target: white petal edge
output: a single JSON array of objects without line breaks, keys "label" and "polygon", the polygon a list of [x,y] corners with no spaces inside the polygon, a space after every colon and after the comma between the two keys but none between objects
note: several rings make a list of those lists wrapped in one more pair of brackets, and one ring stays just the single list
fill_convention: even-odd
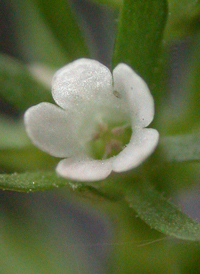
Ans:
[{"label": "white petal edge", "polygon": [[133,127],[136,125],[140,127],[145,127],[149,125],[152,121],[154,116],[154,101],[152,96],[147,85],[143,79],[130,67],[125,64],[121,63],[114,69],[113,73],[114,85],[114,89],[123,97],[127,100],[129,106],[129,110],[131,114],[132,122]]},{"label": "white petal edge", "polygon": [[102,160],[84,159],[71,158],[67,159],[61,160],[58,164],[56,168],[56,172],[62,177],[69,179],[80,181],[95,181],[102,180],[108,177],[110,174],[112,170],[112,160],[111,158],[107,160],[101,161]]},{"label": "white petal edge", "polygon": [[25,112],[24,119],[26,131],[28,135],[32,141],[37,147],[53,156],[58,157],[68,157],[76,155],[82,151],[79,145],[79,141],[76,135],[75,121],[73,119],[67,112],[56,106],[52,104],[48,103],[41,103],[30,108]]},{"label": "white petal edge", "polygon": [[133,134],[129,143],[126,148],[119,153],[115,158],[112,165],[113,169],[113,171],[118,172],[123,172],[135,168],[145,161],[147,157],[151,155],[155,149],[158,143],[159,139],[159,134],[157,130],[149,128],[145,128],[138,131],[139,132]]},{"label": "white petal edge", "polygon": [[55,101],[58,105],[64,109],[70,109],[79,108],[79,104],[81,105],[80,107],[83,108],[84,104],[95,102],[103,100],[106,102],[106,98],[109,98],[112,93],[112,76],[110,70],[106,67],[97,61],[89,59],[82,58],[70,63],[57,71],[53,78],[52,83],[52,95]]}]

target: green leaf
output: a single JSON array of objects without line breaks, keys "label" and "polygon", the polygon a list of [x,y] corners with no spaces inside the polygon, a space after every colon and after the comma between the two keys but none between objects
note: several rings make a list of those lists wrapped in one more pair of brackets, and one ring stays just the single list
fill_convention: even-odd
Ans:
[{"label": "green leaf", "polygon": [[[116,197],[126,201],[129,205],[146,224],[155,229],[167,235],[186,240],[191,240],[195,241],[200,239],[200,224],[199,224],[180,211],[176,206],[171,203],[146,183],[140,180],[132,184],[128,183],[124,183],[122,188],[122,183],[116,182],[114,183],[118,185],[114,187],[114,191],[117,186],[119,193],[121,190],[121,197]],[[112,184],[108,181],[104,181],[103,187],[98,184],[96,189],[84,183],[80,183],[64,179],[57,176],[55,172],[46,171],[44,172],[38,172],[18,174],[17,173],[9,175],[4,174],[0,175],[0,188],[5,190],[26,191],[26,192],[56,188],[63,186],[67,186],[81,196],[85,196],[91,199],[97,200],[98,198],[103,202],[102,198],[114,200],[111,196],[106,194],[104,187],[105,186],[109,184],[109,192],[112,193]]]},{"label": "green leaf", "polygon": [[193,134],[177,135],[175,136],[163,137],[160,142],[160,146],[164,154],[164,157],[167,161],[172,162],[183,162],[200,161],[200,133],[195,133]]},{"label": "green leaf", "polygon": [[18,174],[17,173],[9,174],[0,174],[0,188],[7,190],[24,191],[26,192],[38,190],[42,190],[61,187],[62,186],[67,186],[67,185],[74,189],[78,188],[82,186],[80,183],[72,182],[71,182],[56,175],[57,174],[53,171],[42,171],[38,172],[30,172]]},{"label": "green leaf", "polygon": [[31,74],[25,65],[14,59],[8,56],[4,55],[0,55],[0,84],[1,88],[0,91],[0,96],[6,101],[20,111],[25,111],[29,107],[33,105],[43,101],[52,102],[52,97],[49,89],[36,80]]},{"label": "green leaf", "polygon": [[[162,234],[152,229],[138,218],[135,218],[135,215],[132,209],[121,203],[110,203],[111,205],[107,206],[106,213],[110,212],[112,223],[112,246],[111,255],[109,261],[109,269],[108,273],[125,274],[135,273],[142,274],[146,273],[155,274],[165,273],[166,274],[179,273],[180,265],[177,266],[177,258],[176,254],[180,253],[174,253],[174,245],[177,245],[177,241],[170,241],[169,237],[166,237]],[[177,246],[183,247],[183,242]],[[197,243],[189,243],[194,245]]]},{"label": "green leaf", "polygon": [[113,68],[119,63],[123,62],[131,66],[137,73],[143,77],[148,84],[152,87],[154,81],[153,80],[156,68],[160,50],[163,33],[167,17],[167,5],[166,0],[134,0],[136,1],[129,0],[125,0],[121,10],[121,14],[119,19],[117,36],[114,50],[113,63]]},{"label": "green leaf", "polygon": [[198,241],[200,240],[200,224],[199,224],[185,214],[180,211],[179,208],[174,205],[165,198],[158,192],[151,187],[147,183],[141,182],[133,182],[132,185],[127,187],[125,191],[125,199],[131,207],[135,210],[139,217],[151,227],[167,235],[181,239],[187,240]]},{"label": "green leaf", "polygon": [[95,201],[102,200],[102,198],[111,199],[113,198],[101,192],[91,186],[84,183],[77,182],[65,179],[60,177],[53,171],[39,171],[37,172],[32,172],[7,174],[0,174],[0,188],[4,190],[9,190],[13,191],[26,192],[46,190],[53,189],[64,186],[67,187],[78,195],[79,193],[81,197],[86,197]]},{"label": "green leaf", "polygon": [[84,56],[85,57],[89,55],[89,53],[85,43],[85,40],[80,30],[74,15],[71,10],[70,3],[69,5],[68,1],[62,0],[52,1],[54,0],[35,0],[35,1],[43,16],[55,37],[60,45],[66,53],[70,61],[77,58]]}]

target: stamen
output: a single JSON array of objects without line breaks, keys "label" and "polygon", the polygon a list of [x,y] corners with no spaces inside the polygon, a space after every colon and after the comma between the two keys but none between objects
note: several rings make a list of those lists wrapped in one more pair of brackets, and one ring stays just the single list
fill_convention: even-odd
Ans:
[{"label": "stamen", "polygon": [[123,146],[122,142],[114,139],[110,140],[112,141],[106,143],[105,146],[105,151],[103,157],[103,159],[106,159],[111,153],[112,155],[113,149],[116,152],[120,152],[118,151],[122,150]]},{"label": "stamen", "polygon": [[125,135],[124,136],[125,130],[129,127],[129,123],[121,126],[113,127],[110,128],[110,126],[102,121],[97,125],[97,130],[93,135],[91,141],[92,141],[91,145],[93,156],[93,158],[95,154],[96,157],[94,158],[98,159],[106,159],[115,155],[119,153],[128,142],[128,138],[127,131]]},{"label": "stamen", "polygon": [[123,134],[124,133],[124,129],[121,127],[116,127],[112,129],[111,132],[113,135],[119,136]]},{"label": "stamen", "polygon": [[110,141],[111,151],[113,149],[118,152],[119,151],[122,149],[122,142],[115,139],[113,139]]},{"label": "stamen", "polygon": [[127,124],[125,125],[113,128],[111,131],[112,134],[118,136],[122,135],[124,132],[125,128],[126,128],[130,125]]},{"label": "stamen", "polygon": [[92,140],[95,141],[99,139],[100,137],[100,132],[95,132],[93,135]]},{"label": "stamen", "polygon": [[107,124],[102,122],[103,123],[98,124],[99,130],[101,132],[107,132],[108,130],[108,125]]},{"label": "stamen", "polygon": [[107,158],[110,153],[111,155],[111,147],[109,143],[106,143],[105,147],[104,156],[103,154],[103,159],[106,159]]}]

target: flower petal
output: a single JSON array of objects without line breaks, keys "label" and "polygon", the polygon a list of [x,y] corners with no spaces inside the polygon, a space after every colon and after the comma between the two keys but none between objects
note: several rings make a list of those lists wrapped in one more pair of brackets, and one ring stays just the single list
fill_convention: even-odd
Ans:
[{"label": "flower petal", "polygon": [[25,113],[24,120],[27,133],[32,141],[37,147],[53,156],[58,157],[69,157],[81,152],[81,148],[77,139],[76,132],[75,123],[73,119],[67,112],[52,104],[48,103],[41,103],[28,109]]},{"label": "flower petal", "polygon": [[102,99],[106,101],[106,98],[108,98],[112,92],[112,76],[110,70],[106,67],[97,61],[83,58],[84,59],[79,59],[65,66],[56,72],[53,78],[52,85],[52,94],[54,99],[56,103],[64,109],[73,109],[79,107],[79,104],[81,104],[81,109],[85,103],[91,103],[91,99],[94,102]]},{"label": "flower petal", "polygon": [[152,121],[154,116],[154,103],[153,98],[151,94],[147,85],[142,78],[133,71],[130,67],[125,64],[121,63],[115,68],[113,72],[114,84],[114,88],[120,95],[126,99],[129,105],[129,109],[131,114],[132,122],[133,126],[137,125],[141,127],[145,127],[149,125]]},{"label": "flower petal", "polygon": [[119,153],[115,158],[114,162],[113,163],[113,171],[117,172],[121,172],[129,170],[138,166],[154,151],[158,143],[159,138],[159,134],[157,130],[149,128],[144,128],[137,132],[138,133],[133,134],[129,143],[126,148]]},{"label": "flower petal", "polygon": [[109,176],[112,170],[112,159],[105,160],[105,161],[89,159],[87,158],[83,159],[69,158],[70,159],[65,159],[60,161],[57,166],[56,170],[59,175],[65,178],[70,179],[81,181],[95,181],[102,180]]},{"label": "flower petal", "polygon": [[79,138],[84,143],[88,142],[95,133],[97,125],[105,121],[108,122],[123,122],[128,120],[127,102],[122,99],[117,98],[113,93],[112,76],[109,69],[97,61],[88,59],[79,59],[61,68],[54,76],[52,84],[52,95],[57,104],[71,113],[72,113],[76,120],[77,127],[79,123]]}]

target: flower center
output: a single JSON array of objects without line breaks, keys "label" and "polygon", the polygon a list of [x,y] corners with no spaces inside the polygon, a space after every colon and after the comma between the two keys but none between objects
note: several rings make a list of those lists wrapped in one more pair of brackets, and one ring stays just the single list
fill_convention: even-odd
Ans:
[{"label": "flower center", "polygon": [[99,123],[96,130],[88,144],[89,145],[89,149],[92,157],[96,159],[106,159],[116,155],[123,149],[125,145],[129,142],[131,134],[131,127],[128,125],[117,125],[103,123]]}]

